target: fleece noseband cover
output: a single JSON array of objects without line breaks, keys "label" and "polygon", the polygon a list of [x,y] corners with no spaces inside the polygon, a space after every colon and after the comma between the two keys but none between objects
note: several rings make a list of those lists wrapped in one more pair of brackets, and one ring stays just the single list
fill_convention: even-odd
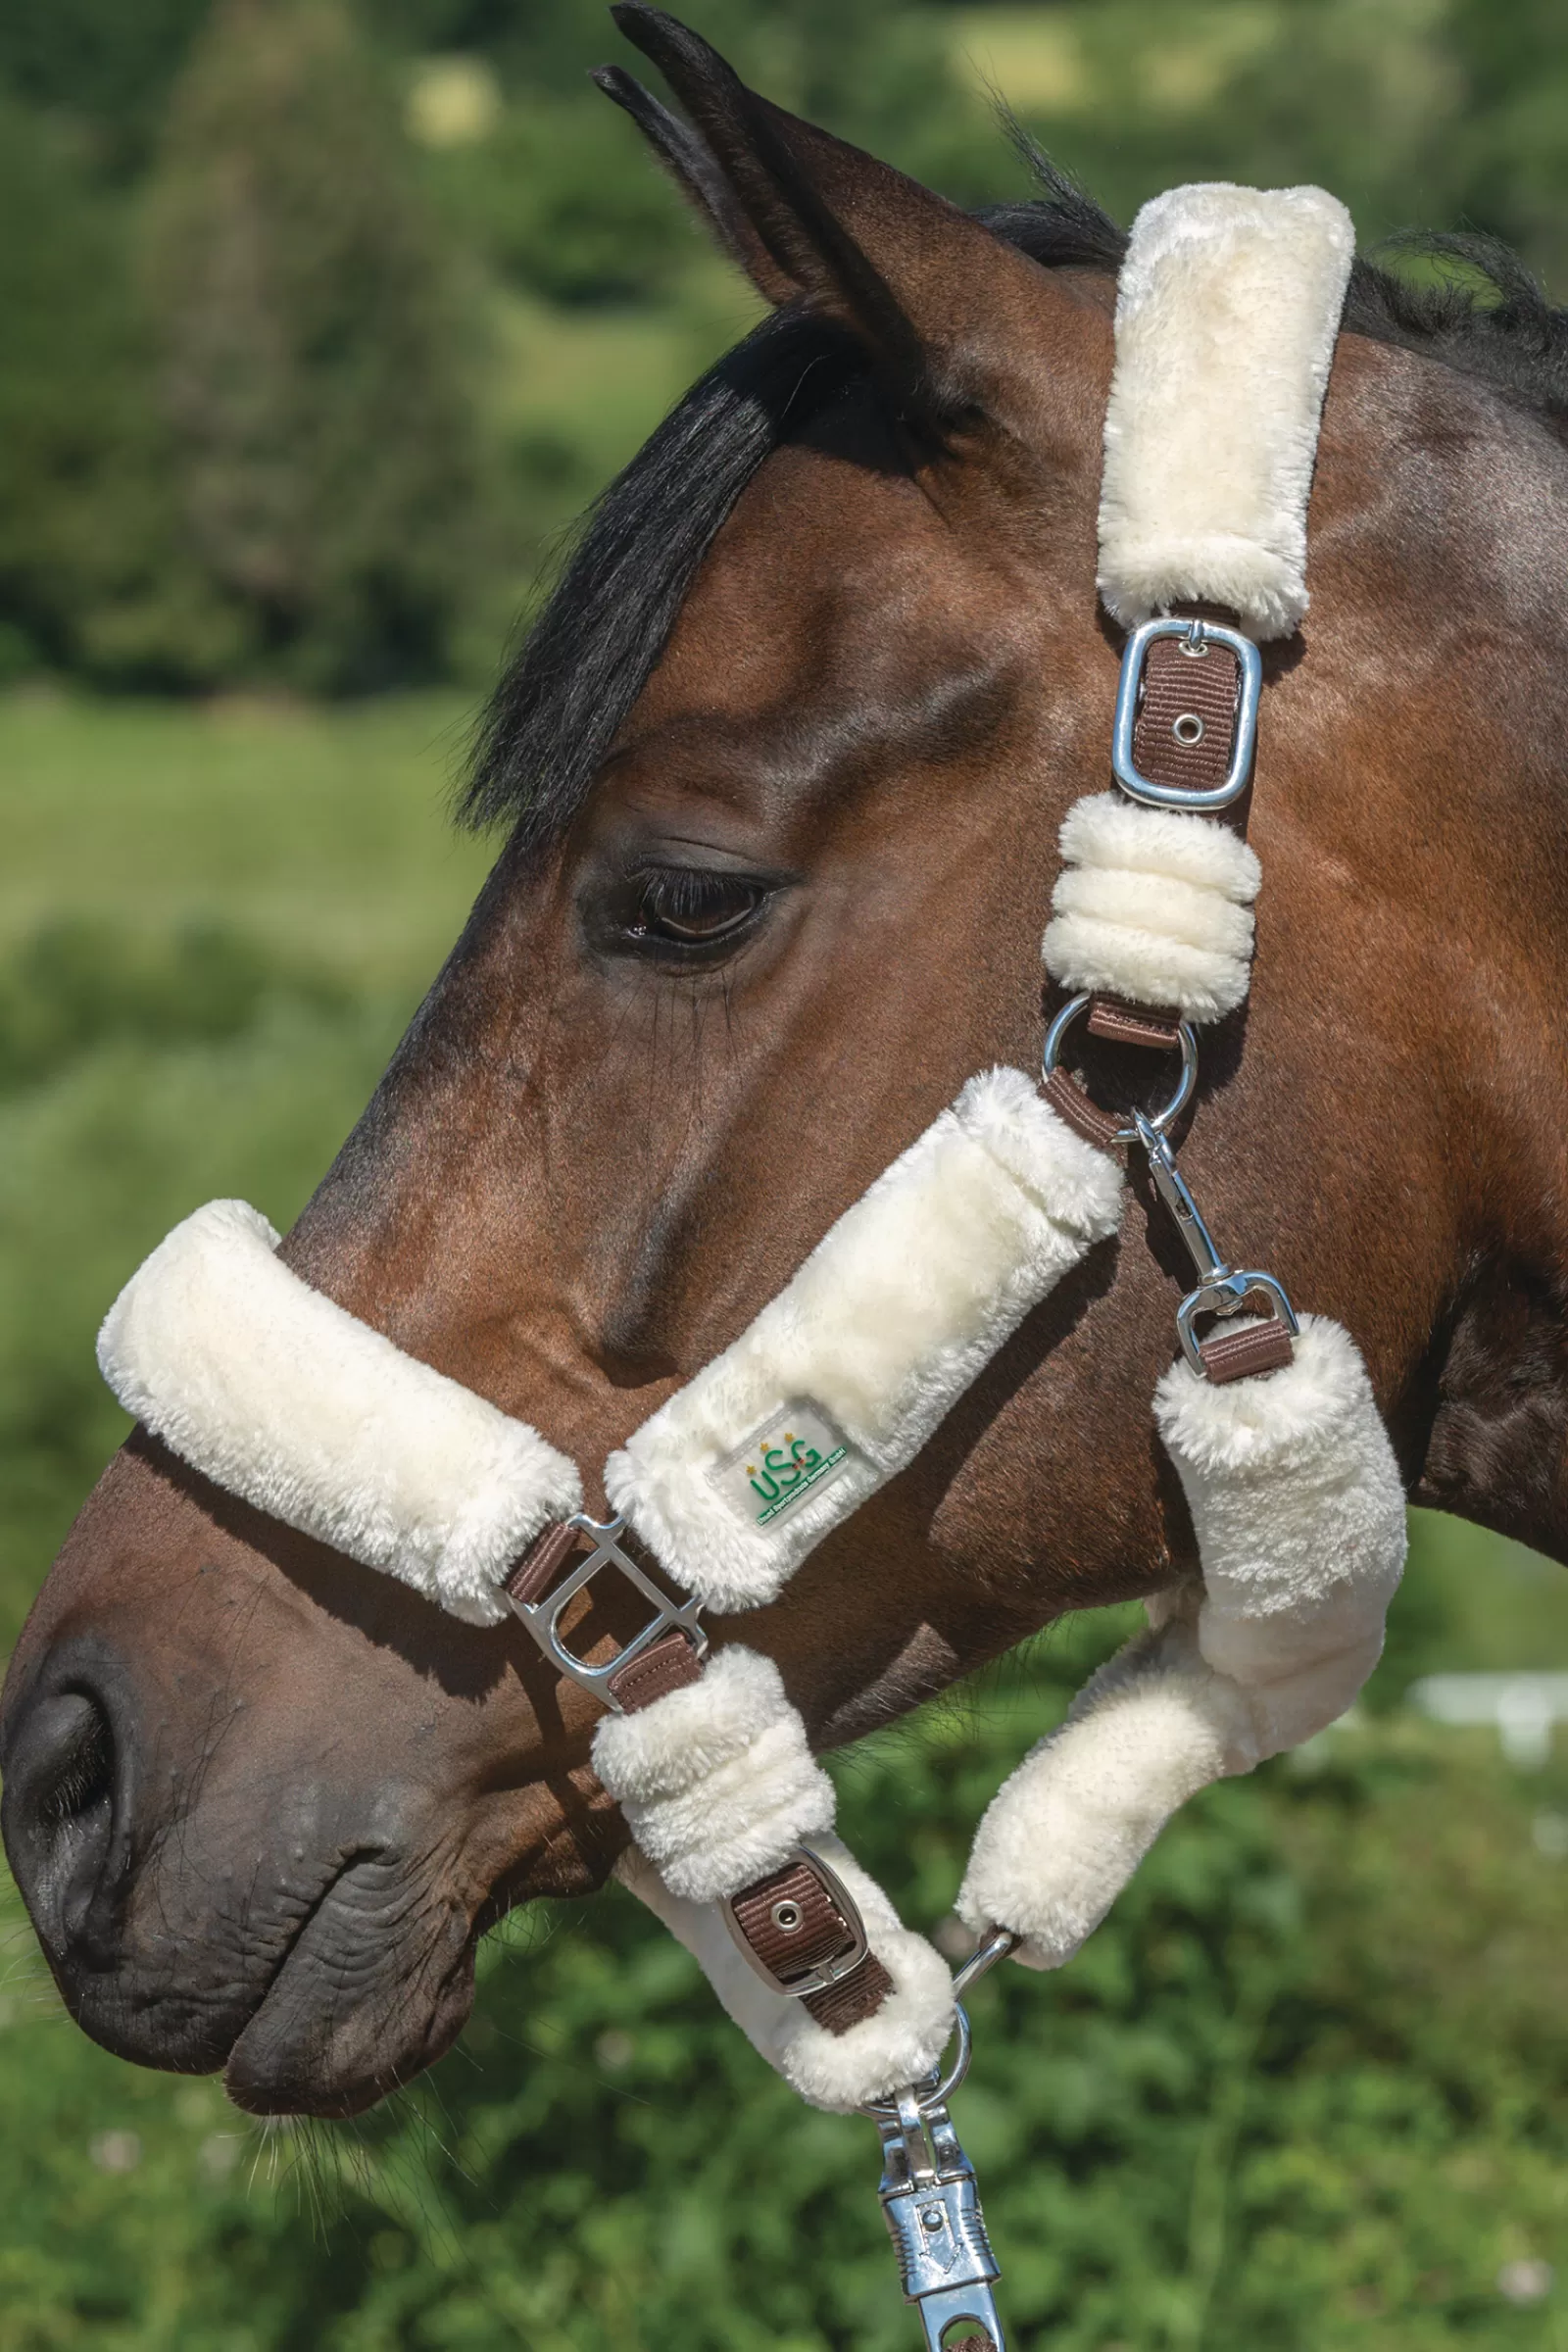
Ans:
[{"label": "fleece noseband cover", "polygon": [[547,1523],[581,1509],[576,1466],[529,1427],[402,1350],[292,1273],[275,1254],[279,1237],[265,1217],[242,1200],[215,1200],[176,1226],[128,1282],[105,1319],[98,1342],[99,1368],[122,1406],[195,1469],[266,1513],[373,1568],[386,1571],[471,1624],[494,1625],[509,1614],[498,1587],[520,1551]]}]

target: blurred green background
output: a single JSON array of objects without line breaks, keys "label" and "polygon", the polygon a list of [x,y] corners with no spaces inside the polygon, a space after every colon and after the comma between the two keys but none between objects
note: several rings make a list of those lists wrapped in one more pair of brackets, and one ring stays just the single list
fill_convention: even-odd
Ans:
[{"label": "blurred green background", "polygon": [[[576,0],[11,0],[0,16],[0,1638],[9,1643],[72,1513],[124,1426],[92,1370],[93,1326],[125,1273],[175,1218],[214,1194],[244,1193],[286,1225],[324,1167],[459,925],[487,858],[443,816],[474,704],[576,512],[753,309],[582,70],[617,51],[607,18]],[[981,2052],[958,2118],[981,2168],[1019,2352],[1568,2346],[1568,2107],[1558,1987],[1568,1914],[1568,1757],[1519,1771],[1488,1733],[1439,1732],[1403,1705],[1411,1679],[1434,1668],[1568,1666],[1568,1576],[1452,1523],[1424,1518],[1381,1670],[1358,1716],[1299,1755],[1190,1807],[1100,1936],[1058,1980],[1004,1972],[976,1998]],[[433,2078],[354,2129],[260,2131],[225,2108],[219,2085],[140,2075],[95,2050],[62,2018],[8,1888],[9,1963],[0,1996],[0,2352],[891,2352],[913,2341],[877,2214],[871,2127],[808,2115],[716,2017],[692,1966],[620,1895],[527,1914],[488,1940],[474,2024]],[[1408,221],[1493,229],[1559,284],[1568,262],[1568,14],[1545,0],[1100,0],[988,10],[893,0],[709,0],[696,21],[767,89],[972,203],[1019,192],[991,90],[1124,220],[1147,193],[1191,176],[1326,180],[1352,204],[1364,241]],[[1075,1621],[921,1719],[839,1760],[848,1834],[918,1922],[945,1919],[978,1810],[1126,1620]]]}]

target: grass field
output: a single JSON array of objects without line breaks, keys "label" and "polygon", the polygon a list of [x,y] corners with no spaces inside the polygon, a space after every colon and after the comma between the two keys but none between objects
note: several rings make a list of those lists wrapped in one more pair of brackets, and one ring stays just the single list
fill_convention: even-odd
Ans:
[{"label": "grass field", "polygon": [[[983,1994],[981,2053],[959,2119],[986,2176],[1018,2352],[1432,2352],[1462,2344],[1568,2352],[1568,2302],[1539,2266],[1568,2267],[1568,2115],[1557,1991],[1568,1912],[1568,1758],[1516,1775],[1488,1735],[1440,1735],[1400,1711],[1407,1680],[1438,1665],[1568,1665],[1568,1576],[1449,1522],[1425,1519],[1365,1720],[1253,1781],[1208,1792],[1167,1837],[1109,1925],[1058,1981],[1008,1976]],[[0,2352],[896,2352],[911,2343],[876,2210],[870,2128],[805,2114],[718,2019],[686,1959],[620,1897],[530,1915],[488,1942],[474,2025],[429,2084],[349,2132],[262,2132],[226,2110],[219,2086],[138,2074],[94,2049],[60,2016],[8,1890],[10,1972],[0,1999]],[[123,1276],[173,1220],[216,1193],[242,1193],[286,1224],[327,1163],[465,915],[487,853],[448,829],[443,807],[466,713],[449,699],[321,712],[281,706],[114,709],[27,695],[0,701],[0,797],[9,853],[0,881],[0,1635],[9,1641],[72,1513],[125,1426],[91,1363],[94,1325]],[[1126,1620],[1069,1625],[983,1685],[839,1762],[850,1836],[922,1925],[942,1918],[983,1801]]]}]

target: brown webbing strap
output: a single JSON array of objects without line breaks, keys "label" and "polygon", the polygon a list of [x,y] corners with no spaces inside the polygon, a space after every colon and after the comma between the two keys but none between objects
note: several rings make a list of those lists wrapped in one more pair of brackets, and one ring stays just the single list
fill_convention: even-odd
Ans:
[{"label": "brown webbing strap", "polygon": [[[804,1855],[737,1893],[731,1905],[737,1925],[761,1966],[784,1983],[853,1950],[858,1939],[810,1859]],[[684,1633],[674,1629],[610,1675],[607,1688],[625,1713],[633,1714],[701,1680],[703,1663]],[[884,1964],[868,1951],[851,1972],[826,1988],[801,1996],[805,2009],[827,2031],[840,2035],[874,2013],[894,1985]],[[548,1593],[588,1540],[567,1523],[551,1523],[529,1544],[504,1580],[506,1592],[525,1606],[535,1605]]]},{"label": "brown webbing strap", "polygon": [[1073,1131],[1096,1149],[1109,1151],[1117,1145],[1121,1123],[1119,1115],[1102,1110],[1059,1064],[1042,1083],[1043,1097]]},{"label": "brown webbing strap", "polygon": [[1086,1012],[1086,1025],[1090,1033],[1107,1042],[1156,1050],[1177,1051],[1180,1046],[1180,1015],[1172,1011],[1136,1005],[1110,995],[1095,994]]},{"label": "brown webbing strap", "polygon": [[582,1548],[581,1532],[565,1523],[555,1522],[548,1524],[519,1556],[503,1581],[506,1592],[522,1605],[533,1605],[545,1594],[571,1557]]},{"label": "brown webbing strap", "polygon": [[608,1687],[626,1713],[638,1712],[678,1689],[688,1687],[701,1680],[702,1664],[693,1645],[682,1632],[672,1630],[609,1678]]},{"label": "brown webbing strap", "polygon": [[1210,1382],[1216,1386],[1285,1368],[1294,1360],[1293,1341],[1284,1323],[1275,1316],[1251,1314],[1222,1325],[1198,1347]]},{"label": "brown webbing strap", "polygon": [[1212,791],[1224,781],[1231,758],[1240,686],[1240,667],[1236,655],[1228,648],[1209,641],[1200,655],[1188,652],[1184,638],[1162,637],[1149,643],[1143,669],[1143,694],[1134,728],[1133,757],[1138,770],[1155,784]]}]

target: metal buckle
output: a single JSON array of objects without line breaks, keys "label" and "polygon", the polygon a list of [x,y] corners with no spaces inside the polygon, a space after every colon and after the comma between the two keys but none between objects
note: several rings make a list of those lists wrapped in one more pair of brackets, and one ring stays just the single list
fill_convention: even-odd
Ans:
[{"label": "metal buckle", "polygon": [[734,1896],[722,1898],[720,1909],[728,1932],[755,1974],[775,1992],[798,1999],[829,1989],[858,1968],[869,1952],[869,1942],[858,1904],[835,1870],[812,1845],[802,1840],[779,1870],[788,1869],[796,1860],[803,1860],[815,1872],[833,1905],[843,1919],[850,1942],[845,1952],[808,1964],[801,1973],[786,1980],[766,1964],[752,1946],[734,1914]]},{"label": "metal buckle", "polygon": [[[611,1687],[611,1679],[669,1630],[676,1627],[689,1638],[699,1659],[708,1653],[708,1637],[698,1621],[702,1603],[690,1595],[678,1602],[662,1591],[621,1547],[618,1541],[627,1524],[620,1515],[601,1523],[584,1514],[574,1514],[565,1524],[591,1539],[593,1549],[568,1570],[562,1582],[532,1604],[507,1594],[510,1605],[546,1656],[565,1675],[614,1713],[625,1712]],[[604,1665],[590,1665],[567,1649],[559,1630],[560,1617],[576,1594],[607,1565],[615,1567],[656,1609],[655,1618]]]},{"label": "metal buckle", "polygon": [[[1117,1127],[1113,1141],[1124,1144],[1138,1141],[1146,1123],[1156,1136],[1162,1136],[1187,1105],[1196,1085],[1199,1063],[1198,1048],[1194,1026],[1185,1020],[1178,1023],[1178,1038],[1182,1066],[1177,1088],[1163,1108],[1147,1119],[1141,1111],[1131,1114],[1135,1123]],[[1065,1033],[1092,1003],[1093,992],[1086,991],[1075,996],[1056,1013],[1046,1035],[1042,1057],[1042,1076],[1047,1082],[1055,1073]]]},{"label": "metal buckle", "polygon": [[1220,1255],[1169,1146],[1155,1123],[1135,1111],[1136,1138],[1147,1152],[1152,1178],[1200,1278],[1196,1288],[1183,1298],[1177,1310],[1177,1332],[1185,1357],[1199,1377],[1208,1378],[1195,1328],[1197,1315],[1208,1311],[1223,1317],[1237,1313],[1250,1296],[1263,1292],[1274,1300],[1278,1317],[1293,1340],[1298,1335],[1298,1322],[1284,1287],[1272,1275],[1254,1270],[1233,1270]]},{"label": "metal buckle", "polygon": [[[1112,769],[1117,783],[1135,800],[1156,808],[1215,811],[1232,804],[1246,788],[1254,752],[1262,674],[1261,659],[1256,644],[1237,630],[1209,621],[1166,616],[1147,621],[1132,632],[1122,658],[1112,734]],[[1144,776],[1135,764],[1133,746],[1149,645],[1163,636],[1186,639],[1183,650],[1197,659],[1205,658],[1210,645],[1220,645],[1235,653],[1239,665],[1239,691],[1230,762],[1222,784],[1206,789],[1160,784]]]},{"label": "metal buckle", "polygon": [[904,2298],[918,2307],[927,2352],[940,2352],[958,2325],[985,2337],[994,2352],[1005,2352],[1005,2339],[991,2288],[1001,2274],[985,2227],[973,2167],[958,2140],[945,2102],[966,2074],[970,2052],[969,2023],[961,2007],[957,2008],[958,2054],[946,2074],[901,2090],[892,2099],[866,2102],[863,2110],[877,2122],[884,2155],[879,2191],[884,2217],[899,2259]]},{"label": "metal buckle", "polygon": [[1271,1275],[1256,1270],[1235,1271],[1222,1267],[1213,1278],[1203,1282],[1181,1301],[1177,1311],[1177,1330],[1183,1352],[1194,1370],[1203,1377],[1209,1377],[1194,1328],[1198,1314],[1210,1311],[1222,1317],[1237,1314],[1250,1295],[1265,1294],[1274,1300],[1278,1317],[1293,1340],[1298,1336],[1298,1322],[1284,1287]]}]

